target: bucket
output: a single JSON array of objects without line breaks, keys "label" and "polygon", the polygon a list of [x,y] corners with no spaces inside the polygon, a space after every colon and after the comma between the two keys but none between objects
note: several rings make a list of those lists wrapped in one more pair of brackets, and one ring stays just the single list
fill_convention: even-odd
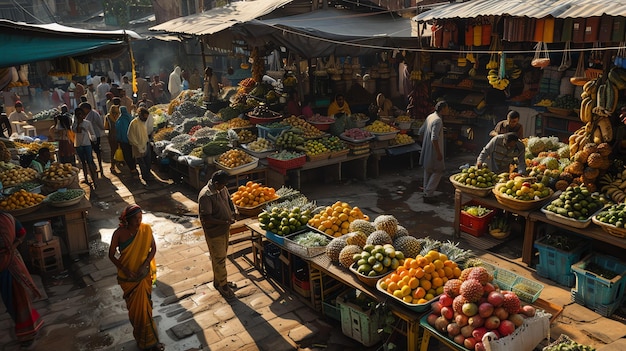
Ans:
[{"label": "bucket", "polygon": [[34,229],[34,233],[36,241],[40,243],[43,242],[47,242],[53,239],[53,235],[51,225],[52,224],[48,221],[40,221],[42,222],[38,222],[33,225]]}]

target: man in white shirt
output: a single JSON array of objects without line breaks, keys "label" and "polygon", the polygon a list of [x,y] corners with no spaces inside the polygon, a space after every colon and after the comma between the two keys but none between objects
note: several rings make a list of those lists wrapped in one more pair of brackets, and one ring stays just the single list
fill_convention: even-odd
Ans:
[{"label": "man in white shirt", "polygon": [[102,137],[106,136],[106,134],[103,119],[99,113],[95,110],[92,107],[89,103],[85,102],[80,104],[79,108],[80,107],[86,115],[84,119],[91,123],[94,130],[96,136],[96,140],[92,144],[92,149],[96,154],[98,161],[99,171],[103,177],[103,173],[101,151],[100,145]]},{"label": "man in white shirt", "polygon": [[133,156],[136,160],[140,167],[142,179],[148,184],[154,180],[154,177],[151,173],[151,155],[149,135],[146,124],[150,115],[149,110],[143,107],[138,110],[138,116],[131,121],[127,134],[129,143],[132,147]]},{"label": "man in white shirt", "polygon": [[106,81],[106,76],[105,78],[104,76],[100,78],[100,83],[97,87],[96,89],[96,93],[98,101],[98,105],[99,104],[97,108],[101,111],[105,111],[104,113],[106,113],[106,93],[110,91],[111,87]]},{"label": "man in white shirt", "polygon": [[[95,182],[97,178],[96,166],[93,159],[92,148],[92,143],[97,139],[92,125],[89,121],[85,120],[86,114],[81,108],[76,108],[74,112],[75,116],[75,122],[71,129],[75,132],[74,146],[81,162],[83,170],[84,176],[83,182],[91,186],[96,187]],[[88,169],[91,176],[92,182],[89,182],[88,173]]]},{"label": "man in white shirt", "polygon": [[24,112],[22,102],[18,100],[15,103],[15,111],[11,112],[8,116],[9,121],[14,128],[15,126],[15,132],[19,134],[22,132],[21,124],[22,125],[27,123],[25,122],[29,119],[28,115]]},{"label": "man in white shirt", "polygon": [[120,87],[120,88],[124,90],[127,97],[132,98],[133,94],[133,90],[132,85],[129,80],[128,76],[123,76],[122,79],[123,79],[121,84]]}]

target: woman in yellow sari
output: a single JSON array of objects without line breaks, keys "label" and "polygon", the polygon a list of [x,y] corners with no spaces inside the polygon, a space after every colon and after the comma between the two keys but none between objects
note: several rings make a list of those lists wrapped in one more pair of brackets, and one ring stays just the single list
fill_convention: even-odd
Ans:
[{"label": "woman in yellow sari", "polygon": [[164,350],[163,344],[159,343],[157,327],[152,315],[152,302],[151,297],[152,287],[156,277],[156,267],[154,259],[156,252],[156,245],[152,233],[151,227],[147,224],[142,223],[142,215],[141,208],[137,205],[130,205],[125,208],[120,217],[120,227],[114,232],[109,250],[109,257],[118,269],[118,282],[124,293],[130,321],[133,327],[133,334],[139,349],[153,351]]}]

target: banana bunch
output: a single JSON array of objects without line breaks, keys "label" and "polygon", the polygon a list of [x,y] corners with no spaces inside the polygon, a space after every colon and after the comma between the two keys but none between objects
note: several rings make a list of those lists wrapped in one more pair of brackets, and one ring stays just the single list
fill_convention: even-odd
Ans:
[{"label": "banana bunch", "polygon": [[510,83],[508,78],[504,77],[505,78],[500,78],[500,77],[497,70],[492,68],[489,72],[487,77],[490,85],[494,88],[499,90],[503,90],[506,89],[509,84]]},{"label": "banana bunch", "polygon": [[626,89],[626,69],[624,69],[620,67],[614,67],[609,71],[608,76],[608,81],[612,82],[616,87],[620,90]]},{"label": "banana bunch", "polygon": [[412,70],[410,74],[410,79],[416,81],[421,81],[422,79],[422,71],[420,70]]},{"label": "banana bunch", "polygon": [[601,192],[605,194],[610,198],[616,203],[622,203],[626,198],[626,169],[619,173],[615,176],[610,175],[608,173],[601,177],[599,181]]},{"label": "banana bunch", "polygon": [[497,70],[499,66],[498,60],[493,58],[493,55],[491,60],[487,63],[486,68],[486,69],[491,70]]},{"label": "banana bunch", "polygon": [[539,106],[546,107],[552,106],[553,102],[551,99],[544,98],[535,104],[535,106]]},{"label": "banana bunch", "polygon": [[512,69],[510,74],[509,75],[510,79],[517,79],[521,76],[522,72],[522,70],[518,68],[514,65],[513,69]]}]

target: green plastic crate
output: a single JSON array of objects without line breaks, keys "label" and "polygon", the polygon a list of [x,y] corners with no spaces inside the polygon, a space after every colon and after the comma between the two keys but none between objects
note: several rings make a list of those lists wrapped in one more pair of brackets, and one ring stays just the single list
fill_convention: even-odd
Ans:
[{"label": "green plastic crate", "polygon": [[356,298],[356,290],[352,289],[341,295],[337,299],[337,304],[340,308],[342,331],[345,335],[359,342],[368,347],[374,345],[380,341],[380,335],[378,332],[380,322],[378,315],[371,310],[366,311],[357,305],[351,302]]}]

